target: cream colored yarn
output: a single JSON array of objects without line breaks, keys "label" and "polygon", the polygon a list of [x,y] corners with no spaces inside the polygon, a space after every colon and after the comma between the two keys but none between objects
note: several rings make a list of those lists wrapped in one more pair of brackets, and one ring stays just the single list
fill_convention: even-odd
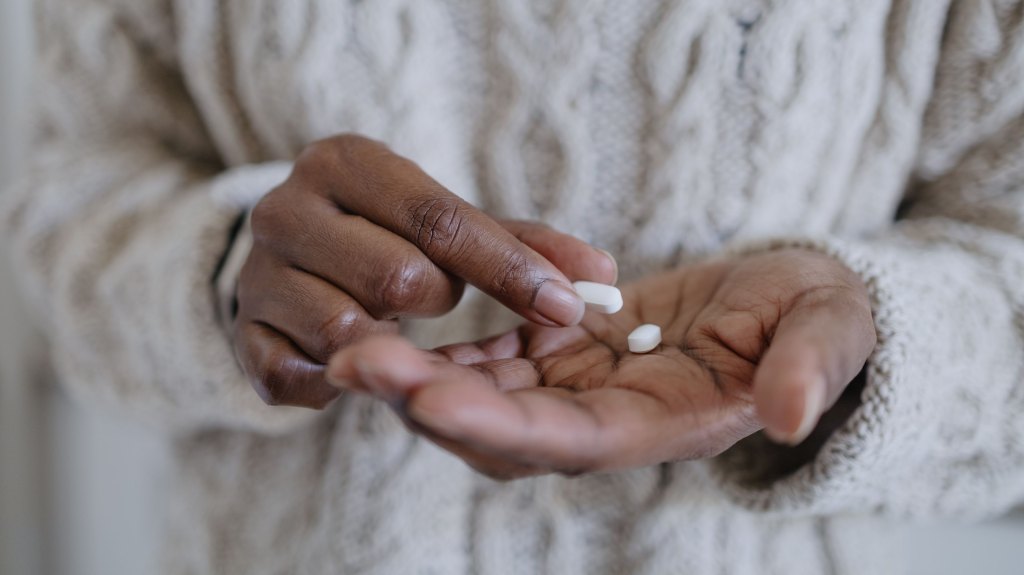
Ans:
[{"label": "cream colored yarn", "polygon": [[[882,573],[896,570],[883,517],[989,516],[1006,510],[1024,497],[1024,88],[1024,4],[1019,0],[759,0],[292,0],[40,0],[42,126],[30,176],[12,191],[2,213],[3,230],[52,338],[54,360],[65,383],[79,396],[166,428],[179,456],[165,566],[167,573],[640,573]],[[553,476],[503,485],[478,477],[454,458],[407,433],[385,406],[348,396],[323,413],[264,407],[246,383],[218,317],[214,278],[240,214],[288,174],[289,160],[313,139],[347,130],[386,140],[459,194],[504,216],[542,219],[614,251],[626,279],[725,250],[756,250],[796,244],[832,253],[862,275],[872,291],[879,339],[856,410],[843,427],[801,460],[750,437],[718,459],[571,479]],[[409,326],[409,333],[425,345],[499,330],[506,316],[473,295],[448,318]]]}]

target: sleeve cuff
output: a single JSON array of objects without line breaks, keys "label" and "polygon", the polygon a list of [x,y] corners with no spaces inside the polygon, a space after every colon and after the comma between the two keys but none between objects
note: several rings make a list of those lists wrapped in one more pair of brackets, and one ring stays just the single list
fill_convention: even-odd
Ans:
[{"label": "sleeve cuff", "polygon": [[826,513],[857,505],[856,496],[860,490],[850,488],[851,484],[872,480],[872,474],[876,472],[882,444],[890,440],[892,435],[886,424],[893,409],[891,391],[893,385],[892,358],[900,348],[898,321],[891,306],[892,298],[884,277],[865,254],[854,246],[830,239],[782,238],[736,247],[730,250],[731,255],[748,255],[760,252],[791,248],[811,249],[834,257],[860,276],[867,286],[872,306],[878,340],[876,348],[868,360],[866,385],[859,399],[859,404],[847,420],[819,445],[788,447],[773,444],[760,433],[744,440],[713,461],[713,468],[726,495],[736,503],[752,510],[789,512]]},{"label": "sleeve cuff", "polygon": [[215,280],[218,304],[218,317],[221,324],[226,333],[232,333],[234,320],[237,312],[237,286],[241,270],[244,265],[251,250],[253,242],[251,227],[251,210],[247,210],[243,216],[222,263]]},{"label": "sleeve cuff", "polygon": [[251,208],[267,193],[286,179],[292,168],[292,164],[288,162],[275,162],[265,164],[241,167],[215,183],[212,192],[217,202],[244,210],[240,223],[235,231],[214,279],[217,298],[217,312],[220,323],[226,334],[231,334],[236,313],[236,290],[239,276],[253,244],[251,225]]},{"label": "sleeve cuff", "polygon": [[[1019,494],[1020,472],[1002,459],[989,457],[994,446],[1020,443],[1011,427],[999,421],[1009,402],[1021,402],[1017,379],[1022,367],[1021,334],[1012,313],[1013,304],[997,268],[1009,265],[1001,256],[1016,245],[1011,238],[948,221],[923,221],[901,224],[892,234],[869,242],[834,238],[770,240],[729,250],[734,255],[796,247],[828,253],[859,275],[869,290],[878,342],[865,367],[863,387],[848,390],[860,395],[848,417],[816,445],[789,448],[771,444],[760,433],[747,438],[710,463],[724,493],[737,504],[752,510],[798,514],[818,514],[857,510],[911,517],[946,515],[981,517],[1007,509]],[[980,489],[990,493],[983,497],[963,497]]]}]

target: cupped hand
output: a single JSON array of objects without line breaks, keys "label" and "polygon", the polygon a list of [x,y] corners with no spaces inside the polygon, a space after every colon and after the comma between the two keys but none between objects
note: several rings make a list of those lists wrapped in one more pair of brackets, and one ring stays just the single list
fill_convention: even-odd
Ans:
[{"label": "cupped hand", "polygon": [[[514,331],[479,342],[454,345],[431,351],[418,350],[397,335],[374,337],[351,346],[333,358],[327,371],[330,382],[389,402],[410,427],[491,477],[510,478],[552,472],[571,474],[626,468],[714,455],[763,427],[777,441],[799,443],[863,366],[877,339],[865,286],[855,274],[831,258],[816,252],[794,249],[713,261],[653,276],[624,287],[625,309],[611,317],[589,312],[577,327],[557,328],[526,324]],[[663,344],[648,354],[632,354],[625,347],[628,333],[644,322],[662,326]]]},{"label": "cupped hand", "polygon": [[236,353],[255,389],[267,403],[321,408],[340,393],[324,380],[324,363],[341,348],[367,335],[396,333],[398,318],[442,315],[456,305],[469,282],[532,322],[549,326],[574,326],[583,316],[583,303],[572,290],[566,274],[609,282],[615,274],[615,263],[608,255],[574,238],[536,223],[494,220],[441,186],[412,162],[395,154],[381,143],[358,136],[346,135],[315,142],[298,158],[289,179],[262,199],[252,212],[253,247],[240,275],[234,338]]}]

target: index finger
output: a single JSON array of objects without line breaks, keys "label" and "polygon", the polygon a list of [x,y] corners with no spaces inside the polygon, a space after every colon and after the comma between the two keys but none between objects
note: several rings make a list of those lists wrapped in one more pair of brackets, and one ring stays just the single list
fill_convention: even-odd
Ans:
[{"label": "index finger", "polygon": [[393,153],[382,143],[355,136],[338,137],[330,148],[333,155],[330,196],[344,210],[362,216],[414,244],[438,266],[488,294],[527,319],[539,324],[568,326],[577,324],[584,315],[584,303],[571,287],[571,282],[556,266],[518,239],[496,221],[446,189],[426,174],[413,162]]}]

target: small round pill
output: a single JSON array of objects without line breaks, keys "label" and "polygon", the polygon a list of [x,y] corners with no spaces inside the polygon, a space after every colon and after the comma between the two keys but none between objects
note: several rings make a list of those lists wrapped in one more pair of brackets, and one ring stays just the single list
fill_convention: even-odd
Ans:
[{"label": "small round pill", "polygon": [[577,281],[573,283],[573,288],[585,303],[587,308],[605,314],[612,314],[618,312],[623,306],[623,299],[620,290],[614,286],[586,281]]},{"label": "small round pill", "polygon": [[661,329],[658,325],[652,324],[643,324],[632,331],[627,338],[628,346],[629,350],[634,353],[646,353],[655,349],[661,342]]}]

